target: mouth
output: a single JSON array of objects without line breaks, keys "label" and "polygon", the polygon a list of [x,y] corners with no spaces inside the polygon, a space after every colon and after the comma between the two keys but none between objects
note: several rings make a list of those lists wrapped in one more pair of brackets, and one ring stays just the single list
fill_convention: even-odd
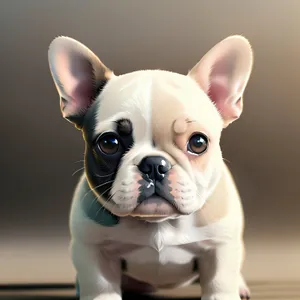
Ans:
[{"label": "mouth", "polygon": [[175,214],[179,214],[179,212],[175,206],[160,196],[154,195],[150,197],[141,202],[134,210],[131,214],[131,216],[137,217],[154,219],[157,218],[163,218],[171,216]]}]

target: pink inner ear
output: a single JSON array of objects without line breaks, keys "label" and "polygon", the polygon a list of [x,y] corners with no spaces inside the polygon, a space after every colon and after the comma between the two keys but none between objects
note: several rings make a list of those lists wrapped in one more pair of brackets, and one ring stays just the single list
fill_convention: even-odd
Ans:
[{"label": "pink inner ear", "polygon": [[252,53],[248,43],[244,39],[233,37],[219,43],[209,51],[189,73],[209,97],[218,110],[224,122],[224,126],[229,124],[241,115],[243,106],[242,95],[243,93],[250,75],[252,64]]},{"label": "pink inner ear", "polygon": [[63,88],[65,93],[69,99],[61,102],[61,108],[65,116],[74,115],[78,115],[84,112],[88,109],[92,102],[93,98],[94,87],[93,70],[91,64],[83,59],[83,57],[75,57],[71,60],[65,53],[63,53],[57,57],[57,64],[61,67],[57,71],[61,82],[63,83]]},{"label": "pink inner ear", "polygon": [[214,78],[210,81],[210,83],[208,93],[207,93],[210,98],[212,101],[216,106],[221,114],[226,110],[226,106],[228,106],[228,101],[225,100],[227,100],[229,96],[228,85],[228,79],[224,76],[219,76]]},{"label": "pink inner ear", "polygon": [[65,116],[72,115],[80,115],[80,114],[85,112],[89,108],[92,103],[93,97],[93,87],[92,83],[90,79],[86,79],[82,80],[74,80],[78,82],[72,87],[72,91],[70,88],[69,91],[69,98],[67,102],[61,102],[61,108]]},{"label": "pink inner ear", "polygon": [[225,76],[217,76],[211,80],[210,83],[209,89],[207,94],[216,106],[219,112],[224,120],[233,120],[238,119],[242,111],[242,104],[241,97],[234,99],[234,95],[235,96],[229,88],[234,88],[230,86],[229,79]]},{"label": "pink inner ear", "polygon": [[74,89],[72,95],[73,100],[72,103],[75,110],[74,113],[77,112],[85,112],[90,106],[92,102],[93,98],[93,91],[94,93],[93,83],[92,79],[88,78],[83,79],[85,80],[80,80],[77,85]]}]

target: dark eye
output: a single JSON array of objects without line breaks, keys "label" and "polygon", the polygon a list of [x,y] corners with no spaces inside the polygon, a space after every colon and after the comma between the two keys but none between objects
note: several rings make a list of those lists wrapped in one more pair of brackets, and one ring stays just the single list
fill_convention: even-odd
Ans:
[{"label": "dark eye", "polygon": [[103,153],[108,155],[112,155],[118,152],[120,144],[119,140],[116,134],[110,133],[104,135],[98,139],[97,144],[99,148]]},{"label": "dark eye", "polygon": [[208,139],[205,135],[201,133],[197,133],[197,134],[192,135],[188,142],[187,147],[188,152],[192,153],[190,154],[194,154],[198,155],[203,153],[207,150],[208,146]]}]

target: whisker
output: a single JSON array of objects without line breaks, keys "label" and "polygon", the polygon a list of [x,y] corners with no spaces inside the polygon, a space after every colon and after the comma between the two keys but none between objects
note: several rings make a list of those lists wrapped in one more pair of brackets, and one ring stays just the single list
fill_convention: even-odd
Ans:
[{"label": "whisker", "polygon": [[225,158],[222,159],[230,164],[231,162]]},{"label": "whisker", "polygon": [[[119,191],[118,190],[114,192],[116,193],[111,194],[111,195],[107,200],[107,202],[110,202],[112,199]],[[117,204],[113,201],[113,202],[115,205]]]},{"label": "whisker", "polygon": [[[98,216],[98,215],[101,211],[102,210],[106,209],[104,205],[103,204],[97,212],[96,211],[96,216]],[[113,188],[111,187],[109,188],[105,191],[98,197],[95,199],[99,199],[101,196],[104,196],[102,195]],[[115,193],[113,195],[108,198],[109,199],[105,201],[108,202],[111,200]]]},{"label": "whisker", "polygon": [[73,162],[76,163],[84,162],[84,160],[79,160],[77,161]]},{"label": "whisker", "polygon": [[[112,205],[111,211],[113,211],[116,206],[117,208],[117,205],[113,200]],[[113,196],[116,194],[115,192]],[[112,198],[111,196],[110,201]]]},{"label": "whisker", "polygon": [[107,192],[113,188],[111,187],[110,187],[104,191],[98,198],[100,198]]},{"label": "whisker", "polygon": [[[98,196],[94,197],[94,198],[91,203],[89,209],[90,210],[95,202],[98,202]],[[99,213],[100,213],[102,209],[104,210],[105,209],[104,205],[101,205],[99,209],[98,209],[96,213],[96,217],[97,217]]]},{"label": "whisker", "polygon": [[96,189],[100,187],[107,185],[105,184],[109,184],[115,181],[113,180],[109,180],[111,181],[108,181],[93,188],[91,189],[90,187],[90,190],[83,196],[82,201],[83,201],[88,194],[92,192],[95,192],[95,188]]},{"label": "whisker", "polygon": [[90,205],[89,210],[90,210],[95,202],[98,202],[98,197],[96,196],[92,201]]},{"label": "whisker", "polygon": [[94,188],[94,189],[107,185],[105,184],[109,184],[115,181],[113,180],[109,180],[111,181],[108,181],[99,185]]},{"label": "whisker", "polygon": [[75,171],[72,175],[73,176],[77,173],[84,169],[86,167],[83,167]]},{"label": "whisker", "polygon": [[96,173],[93,175],[98,178],[102,178],[109,177],[110,176],[115,174],[113,173],[112,173],[105,175],[100,175]]},{"label": "whisker", "polygon": [[[101,204],[100,208],[98,209],[96,213],[96,217],[97,217],[99,213],[103,210],[104,211],[106,209],[104,205]],[[97,199],[99,198],[95,198]],[[97,201],[98,201],[99,200],[97,200]]]},{"label": "whisker", "polygon": [[105,208],[104,206],[101,206],[96,213],[96,217],[97,217],[99,213],[103,210],[104,212]]}]

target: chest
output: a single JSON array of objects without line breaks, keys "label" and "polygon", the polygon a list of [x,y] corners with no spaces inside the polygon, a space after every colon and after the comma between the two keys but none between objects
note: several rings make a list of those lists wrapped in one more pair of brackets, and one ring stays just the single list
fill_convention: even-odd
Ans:
[{"label": "chest", "polygon": [[132,266],[144,266],[148,269],[152,267],[165,266],[179,265],[190,267],[196,257],[200,254],[202,250],[214,245],[214,240],[211,236],[189,226],[185,228],[172,226],[170,224],[161,226],[148,226],[136,228],[125,227],[123,223],[119,231],[110,232],[109,239],[102,242],[102,249],[113,259],[120,259],[125,261]]},{"label": "chest", "polygon": [[169,246],[165,246],[158,250],[150,246],[116,243],[105,244],[106,253],[114,260],[120,260],[121,262],[123,273],[131,277],[148,283],[154,286],[165,286],[187,281],[189,278],[193,278],[197,269],[196,260],[197,262],[197,257],[196,252],[186,245]]}]

